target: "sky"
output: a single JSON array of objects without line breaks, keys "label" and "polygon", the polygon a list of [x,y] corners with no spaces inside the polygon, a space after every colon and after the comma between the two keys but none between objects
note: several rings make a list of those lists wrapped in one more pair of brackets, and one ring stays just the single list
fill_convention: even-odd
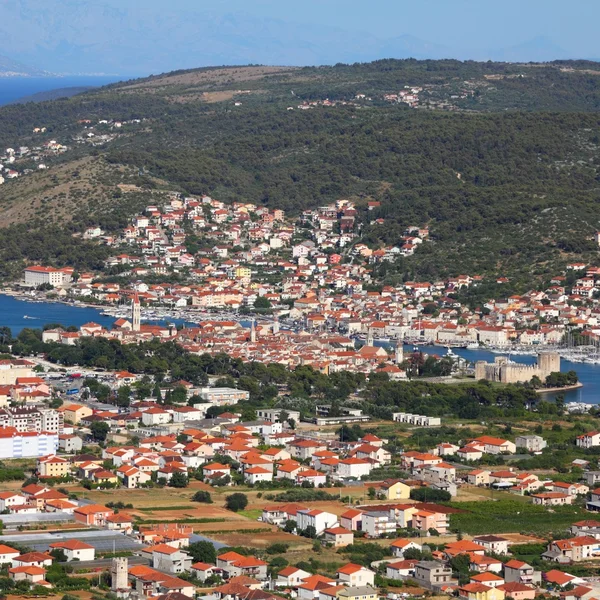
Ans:
[{"label": "sky", "polygon": [[[469,49],[516,45],[541,36],[548,37],[574,56],[600,56],[600,43],[598,37],[598,23],[600,19],[600,3],[596,0],[362,0],[304,0],[298,2],[275,0],[251,0],[252,13],[306,23],[335,26],[350,30],[365,31],[383,37],[394,37],[401,34],[409,34],[432,42]],[[246,9],[249,2],[242,0],[223,3],[240,11]]]},{"label": "sky", "polygon": [[142,74],[198,66],[258,63],[296,65],[364,61],[380,58],[450,58],[482,60],[536,61],[570,58],[600,58],[600,39],[596,31],[600,18],[600,0],[178,0],[0,0],[0,55],[29,66],[57,73],[99,73]]}]

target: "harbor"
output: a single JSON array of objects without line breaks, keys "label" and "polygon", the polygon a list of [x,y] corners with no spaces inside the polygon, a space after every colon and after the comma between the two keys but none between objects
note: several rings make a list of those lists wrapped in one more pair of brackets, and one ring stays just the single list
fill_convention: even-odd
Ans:
[{"label": "harbor", "polygon": [[[567,402],[594,404],[600,403],[600,363],[587,360],[594,355],[584,347],[560,348],[545,346],[534,346],[530,348],[482,348],[437,346],[425,344],[417,344],[413,340],[403,345],[405,356],[417,349],[423,353],[441,356],[451,353],[471,363],[481,360],[492,363],[499,354],[509,356],[510,360],[523,364],[534,364],[537,352],[556,349],[561,355],[561,370],[566,371],[573,370],[577,372],[582,387],[560,391]],[[12,296],[1,294],[0,299],[0,326],[10,327],[13,335],[17,335],[23,328],[42,328],[48,323],[79,326],[89,322],[94,322],[110,329],[116,319],[130,316],[130,307],[92,307],[81,304],[70,304],[59,302],[31,302]],[[250,318],[246,315],[185,309],[158,308],[142,311],[142,318],[146,323],[157,324],[172,323],[183,326],[193,326],[203,320],[236,320],[244,326],[250,326]],[[391,339],[375,340],[375,345],[387,347],[396,345],[396,341]],[[557,393],[550,390],[541,393],[548,399],[556,397]]]}]

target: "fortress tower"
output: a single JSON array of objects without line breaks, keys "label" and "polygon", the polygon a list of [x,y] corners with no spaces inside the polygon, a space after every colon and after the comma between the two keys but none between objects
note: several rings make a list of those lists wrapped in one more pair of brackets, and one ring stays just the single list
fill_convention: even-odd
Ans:
[{"label": "fortress tower", "polygon": [[118,557],[112,559],[111,568],[111,590],[114,592],[122,592],[129,589],[128,576],[128,557]]},{"label": "fortress tower", "polygon": [[556,372],[560,372],[560,355],[555,352],[542,352],[538,354],[538,359],[537,363],[539,368],[541,372],[545,374],[544,378],[551,373]]}]

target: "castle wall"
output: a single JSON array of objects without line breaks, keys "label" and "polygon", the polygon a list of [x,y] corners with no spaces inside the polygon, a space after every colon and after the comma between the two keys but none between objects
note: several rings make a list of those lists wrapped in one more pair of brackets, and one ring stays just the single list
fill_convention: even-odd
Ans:
[{"label": "castle wall", "polygon": [[483,361],[477,361],[475,368],[475,377],[477,380],[484,379],[489,381],[505,383],[505,384],[526,383],[536,376],[544,382],[549,373],[560,371],[560,357],[558,353],[550,352],[538,353],[538,360],[536,365],[522,365],[513,363],[509,363],[505,357],[497,357],[494,363],[486,363]]}]

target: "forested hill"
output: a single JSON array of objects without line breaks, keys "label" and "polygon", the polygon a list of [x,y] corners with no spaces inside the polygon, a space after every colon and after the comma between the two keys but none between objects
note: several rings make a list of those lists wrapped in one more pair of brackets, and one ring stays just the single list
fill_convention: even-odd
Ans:
[{"label": "forested hill", "polygon": [[[166,189],[198,194],[206,193],[225,201],[245,200],[283,208],[293,213],[344,197],[354,199],[362,209],[365,239],[375,244],[395,243],[406,224],[430,224],[432,241],[424,250],[390,268],[387,277],[435,277],[466,272],[514,275],[528,285],[531,275],[545,278],[570,259],[586,260],[596,255],[591,237],[600,226],[599,196],[600,136],[600,63],[566,61],[541,64],[515,64],[448,61],[384,60],[375,63],[314,68],[238,67],[183,71],[113,85],[68,99],[0,108],[0,148],[38,145],[53,138],[69,147],[68,151],[48,159],[49,170],[13,179],[0,188],[0,222],[10,227],[0,232],[0,248],[10,241],[11,256],[0,250],[0,259],[32,258],[31,236],[14,235],[21,222],[37,235],[35,254],[41,254],[51,227],[78,232],[85,224],[98,223],[110,230],[121,226],[152,197],[152,190]],[[69,261],[69,247],[52,248],[56,262]],[[366,214],[368,200],[381,200],[379,212]],[[385,218],[385,226],[369,224],[378,217]],[[94,254],[77,250],[78,259]],[[45,133],[32,133],[35,127],[46,127]],[[136,192],[122,193],[125,183]]]}]

